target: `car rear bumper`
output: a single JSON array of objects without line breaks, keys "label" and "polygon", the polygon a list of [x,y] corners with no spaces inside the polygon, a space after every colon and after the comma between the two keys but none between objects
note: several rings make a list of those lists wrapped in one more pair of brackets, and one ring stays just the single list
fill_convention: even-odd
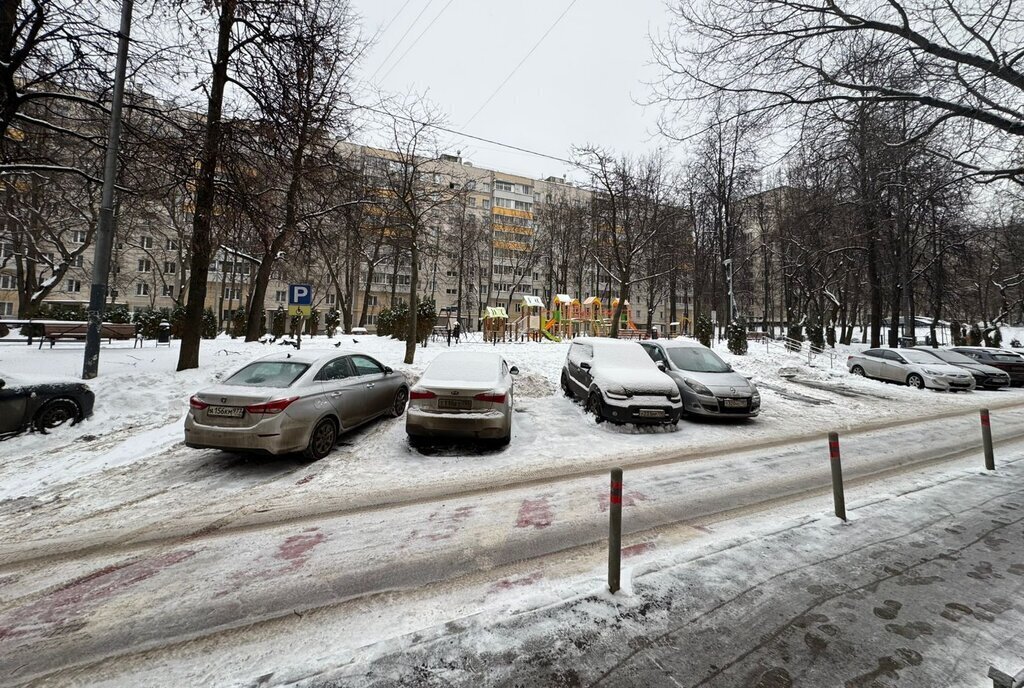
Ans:
[{"label": "car rear bumper", "polygon": [[442,436],[459,437],[468,437],[484,439],[497,439],[507,436],[511,427],[511,417],[498,410],[470,413],[446,413],[410,406],[406,413],[406,430],[408,435],[418,437]]},{"label": "car rear bumper", "polygon": [[297,452],[305,449],[308,443],[309,428],[302,426],[284,426],[279,422],[262,422],[248,428],[228,428],[205,425],[195,422],[191,412],[186,418],[184,433],[185,443],[188,447],[200,449],[210,448],[228,451],[259,452],[277,455]]}]

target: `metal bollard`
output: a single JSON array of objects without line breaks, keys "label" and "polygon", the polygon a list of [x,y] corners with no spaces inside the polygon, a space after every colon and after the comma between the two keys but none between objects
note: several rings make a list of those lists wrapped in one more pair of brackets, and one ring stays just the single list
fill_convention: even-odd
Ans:
[{"label": "metal bollard", "polygon": [[980,409],[980,415],[981,421],[984,452],[985,466],[988,471],[995,471],[994,456],[991,428],[990,413],[988,409]]},{"label": "metal bollard", "polygon": [[608,572],[608,585],[610,592],[615,593],[620,589],[621,532],[621,519],[623,484],[623,472],[621,468],[612,468],[611,473],[610,490]]},{"label": "metal bollard", "polygon": [[843,483],[838,433],[832,431],[829,435],[829,441],[830,459],[835,510],[836,516],[847,522],[845,504],[844,487]]}]

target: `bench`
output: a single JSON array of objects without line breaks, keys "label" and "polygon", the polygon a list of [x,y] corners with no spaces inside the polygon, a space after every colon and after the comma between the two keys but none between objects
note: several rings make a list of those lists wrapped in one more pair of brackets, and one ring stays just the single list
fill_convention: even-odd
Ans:
[{"label": "bench", "polygon": [[[81,322],[51,323],[39,325],[42,332],[39,346],[41,350],[44,341],[49,341],[51,349],[58,340],[86,340],[89,323]],[[128,323],[102,323],[100,327],[100,339],[107,339],[109,344],[114,339],[120,340],[136,339],[136,325]]]}]

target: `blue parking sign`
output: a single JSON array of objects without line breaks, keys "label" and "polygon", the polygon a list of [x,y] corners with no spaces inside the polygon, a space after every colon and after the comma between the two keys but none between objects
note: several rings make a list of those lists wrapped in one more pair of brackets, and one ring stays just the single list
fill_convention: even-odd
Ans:
[{"label": "blue parking sign", "polygon": [[307,306],[312,304],[312,286],[307,284],[293,284],[288,286],[288,305],[303,305]]}]

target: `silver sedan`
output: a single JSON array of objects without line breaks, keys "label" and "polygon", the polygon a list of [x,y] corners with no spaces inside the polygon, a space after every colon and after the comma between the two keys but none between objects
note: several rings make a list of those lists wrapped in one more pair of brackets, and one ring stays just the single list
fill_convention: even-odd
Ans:
[{"label": "silver sedan", "polygon": [[184,429],[185,445],[195,448],[213,448],[227,451],[278,454],[301,452],[309,459],[321,459],[333,449],[340,434],[384,415],[398,417],[405,411],[409,393],[405,377],[371,357],[354,351],[336,351],[330,354],[297,351],[272,355],[249,363],[219,384],[199,391],[192,397]]}]

